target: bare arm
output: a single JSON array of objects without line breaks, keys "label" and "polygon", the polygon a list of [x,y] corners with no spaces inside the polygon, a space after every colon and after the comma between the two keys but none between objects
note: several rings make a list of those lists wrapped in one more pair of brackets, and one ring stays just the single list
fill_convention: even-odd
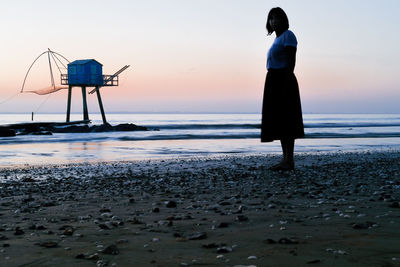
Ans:
[{"label": "bare arm", "polygon": [[296,61],[296,54],[297,48],[292,46],[285,46],[284,48],[286,53],[288,54],[288,60],[289,62],[288,69],[290,72],[294,72],[295,65]]}]

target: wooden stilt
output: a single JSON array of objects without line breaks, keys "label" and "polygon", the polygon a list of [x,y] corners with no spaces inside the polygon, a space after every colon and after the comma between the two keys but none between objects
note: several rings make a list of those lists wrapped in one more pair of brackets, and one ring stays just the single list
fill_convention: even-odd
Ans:
[{"label": "wooden stilt", "polygon": [[71,104],[71,100],[72,86],[69,86],[68,91],[67,109],[66,120],[66,122],[70,122],[70,116]]},{"label": "wooden stilt", "polygon": [[83,106],[83,120],[89,120],[87,104],[86,95],[86,87],[84,86],[82,86],[82,90]]},{"label": "wooden stilt", "polygon": [[101,97],[99,88],[101,87],[96,87],[96,92],[97,96],[100,109],[102,117],[103,123],[104,124],[106,124],[107,123],[104,110]]}]

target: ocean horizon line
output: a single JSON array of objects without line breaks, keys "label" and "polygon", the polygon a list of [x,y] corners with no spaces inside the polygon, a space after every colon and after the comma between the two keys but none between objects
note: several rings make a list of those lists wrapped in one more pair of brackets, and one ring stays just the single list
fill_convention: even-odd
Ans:
[{"label": "ocean horizon line", "polygon": [[[260,114],[261,116],[261,112],[238,112],[234,111],[230,112],[214,112],[206,111],[202,112],[202,111],[197,112],[181,111],[110,111],[105,114],[165,114]],[[303,112],[303,114],[312,115],[312,114],[319,115],[400,115],[400,112]],[[17,115],[30,114],[33,112],[0,112],[0,114],[13,114]],[[66,112],[38,112],[34,115],[45,114],[55,114],[57,115],[62,114],[66,114]],[[101,115],[101,112],[90,112],[90,114],[97,115]],[[82,112],[71,112],[70,114],[78,115],[83,113]]]}]

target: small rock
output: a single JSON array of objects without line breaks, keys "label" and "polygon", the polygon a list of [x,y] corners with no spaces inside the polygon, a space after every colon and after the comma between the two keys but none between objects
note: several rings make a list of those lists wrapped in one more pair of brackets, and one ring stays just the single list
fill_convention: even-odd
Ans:
[{"label": "small rock", "polygon": [[94,254],[86,256],[85,259],[90,260],[96,261],[99,260],[99,256],[98,253],[94,253]]},{"label": "small rock", "polygon": [[334,254],[347,255],[347,252],[343,250],[335,250],[331,248],[327,248],[326,251],[329,252],[330,252]]},{"label": "small rock", "polygon": [[36,230],[46,230],[47,228],[45,226],[41,225],[37,225],[36,228]]},{"label": "small rock", "polygon": [[110,218],[114,215],[113,214],[109,212],[104,212],[106,213],[102,213],[100,216],[103,218]]},{"label": "small rock", "polygon": [[72,235],[74,231],[75,230],[71,227],[66,229],[65,229],[63,233],[63,235],[72,236]]},{"label": "small rock", "polygon": [[81,253],[77,255],[76,254],[75,259],[84,259],[88,256],[82,253]]},{"label": "small rock", "polygon": [[216,248],[219,246],[215,243],[210,243],[206,244],[203,244],[202,247],[208,249],[212,248]]},{"label": "small rock", "polygon": [[299,242],[298,240],[286,238],[282,238],[277,242],[280,244],[298,244]]},{"label": "small rock", "polygon": [[126,221],[133,224],[143,224],[145,223],[141,221],[135,217],[134,218],[130,218]]},{"label": "small rock", "polygon": [[104,224],[100,224],[98,225],[99,227],[100,228],[104,230],[110,230],[111,229],[108,225]]},{"label": "small rock", "polygon": [[264,240],[263,242],[267,244],[275,244],[278,242],[272,239],[267,238],[269,239]]},{"label": "small rock", "polygon": [[38,244],[38,245],[42,247],[49,248],[53,248],[58,247],[58,243],[54,241],[45,241]]},{"label": "small rock", "polygon": [[237,221],[242,222],[248,221],[250,219],[246,216],[244,215],[238,215],[236,218]]},{"label": "small rock", "polygon": [[352,228],[355,229],[369,229],[371,227],[375,226],[376,224],[375,222],[371,222],[367,221],[366,223],[356,223],[352,224]]},{"label": "small rock", "polygon": [[21,182],[35,182],[35,180],[30,177],[23,177],[25,178],[21,179]]},{"label": "small rock", "polygon": [[225,222],[221,222],[218,226],[218,228],[227,228],[229,225],[229,223]]},{"label": "small rock", "polygon": [[307,261],[307,264],[314,264],[319,263],[322,261],[318,259],[316,259],[314,260]]},{"label": "small rock", "polygon": [[114,216],[113,215],[111,219],[114,221],[121,221],[121,218],[115,215]]},{"label": "small rock", "polygon": [[93,217],[91,215],[87,215],[85,216],[79,216],[78,218],[80,221],[89,220]]},{"label": "small rock", "polygon": [[353,229],[368,229],[369,227],[368,225],[361,223],[354,223],[352,226]]},{"label": "small rock", "polygon": [[169,208],[176,208],[177,207],[177,203],[176,202],[171,200],[172,201],[167,201],[166,203],[166,207]]},{"label": "small rock", "polygon": [[108,208],[103,207],[103,208],[100,209],[101,214],[102,213],[110,212],[112,211]]},{"label": "small rock", "polygon": [[96,266],[99,267],[103,267],[108,266],[108,261],[104,260],[99,260],[96,262]]},{"label": "small rock", "polygon": [[157,207],[156,207],[152,209],[152,212],[155,213],[159,213],[160,211],[161,210]]},{"label": "small rock", "polygon": [[250,256],[246,259],[251,260],[256,260],[257,258],[257,256]]},{"label": "small rock", "polygon": [[113,245],[110,245],[103,250],[102,253],[112,255],[118,255],[120,252],[116,245],[112,244]]},{"label": "small rock", "polygon": [[24,232],[20,227],[16,227],[14,234],[15,235],[23,235],[24,233]]},{"label": "small rock", "polygon": [[29,197],[22,199],[22,202],[25,203],[31,202],[35,200],[34,198],[30,196],[31,197]]},{"label": "small rock", "polygon": [[74,228],[70,225],[64,225],[60,227],[59,230],[65,230],[70,228]]},{"label": "small rock", "polygon": [[194,233],[186,238],[189,240],[199,240],[206,239],[207,237],[207,233],[203,232],[197,232],[199,233]]},{"label": "small rock", "polygon": [[218,248],[217,249],[217,253],[228,253],[232,252],[232,248],[227,246],[223,246]]}]

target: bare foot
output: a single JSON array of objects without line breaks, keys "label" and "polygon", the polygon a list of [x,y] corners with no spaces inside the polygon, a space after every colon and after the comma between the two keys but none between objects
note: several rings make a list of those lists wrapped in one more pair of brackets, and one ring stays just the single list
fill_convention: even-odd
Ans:
[{"label": "bare foot", "polygon": [[281,162],[277,164],[270,167],[270,170],[275,171],[283,171],[294,170],[294,162],[292,161],[288,161],[282,160]]}]

